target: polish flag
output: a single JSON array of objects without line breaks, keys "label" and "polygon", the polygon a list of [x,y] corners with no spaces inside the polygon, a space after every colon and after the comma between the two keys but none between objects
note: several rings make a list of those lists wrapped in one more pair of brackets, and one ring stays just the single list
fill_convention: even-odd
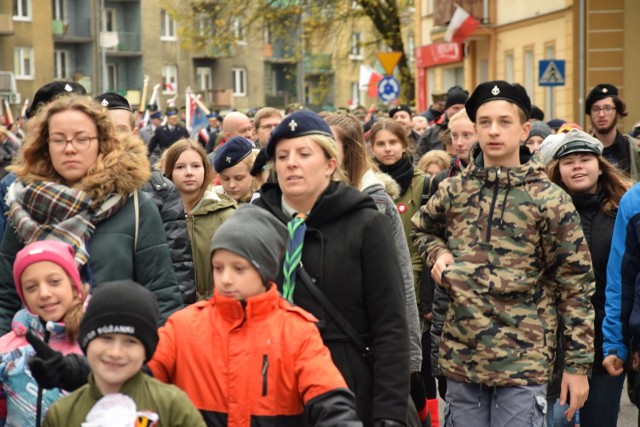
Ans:
[{"label": "polish flag", "polygon": [[479,22],[460,6],[456,4],[456,8],[444,36],[444,41],[462,43],[470,36],[479,25]]},{"label": "polish flag", "polygon": [[377,87],[383,76],[379,73],[375,71],[372,67],[365,65],[360,65],[359,88],[362,90],[368,90],[368,97],[375,98],[378,94]]}]

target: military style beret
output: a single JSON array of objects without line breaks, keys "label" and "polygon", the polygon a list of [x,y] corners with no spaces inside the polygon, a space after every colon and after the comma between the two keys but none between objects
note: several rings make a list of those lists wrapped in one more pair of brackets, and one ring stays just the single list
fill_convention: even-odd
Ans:
[{"label": "military style beret", "polygon": [[237,136],[229,139],[217,150],[214,156],[213,165],[216,172],[219,173],[228,168],[236,165],[250,154],[253,148],[253,144],[247,139],[243,137]]},{"label": "military style beret", "polygon": [[574,129],[565,134],[561,134],[551,135],[544,140],[540,147],[540,153],[545,164],[549,163],[555,159],[559,159],[567,155],[575,153],[592,153],[596,155],[601,155],[603,150],[603,145],[599,140],[585,132],[577,129]]},{"label": "military style beret", "polygon": [[117,93],[111,92],[107,92],[97,96],[95,99],[99,102],[101,106],[109,110],[126,110],[131,112],[131,108],[128,100],[124,97]]},{"label": "military style beret", "polygon": [[389,110],[389,114],[388,112],[390,118],[393,118],[396,113],[400,111],[403,111],[407,113],[408,113],[410,117],[412,115],[411,110],[409,106],[405,104],[401,104],[393,107]]},{"label": "military style beret", "polygon": [[159,111],[155,112],[150,115],[150,118],[155,119],[161,119],[162,117],[162,113]]},{"label": "military style beret", "polygon": [[476,113],[479,107],[487,102],[498,100],[504,100],[516,104],[525,114],[528,120],[531,112],[531,101],[524,87],[517,83],[511,84],[502,80],[495,80],[482,83],[478,85],[465,104],[466,111],[472,123],[476,121]]},{"label": "military style beret", "polygon": [[74,94],[86,95],[86,91],[84,87],[78,83],[69,81],[54,81],[43,86],[37,91],[30,106],[26,112],[26,117],[29,118],[33,117],[41,106],[49,103],[58,96],[63,95]]},{"label": "military style beret", "polygon": [[606,83],[602,83],[595,86],[590,92],[587,97],[585,101],[585,114],[589,115],[592,107],[594,103],[605,98],[614,96],[617,97],[618,95],[618,91],[617,87],[611,84]]},{"label": "military style beret", "polygon": [[268,160],[266,153],[266,145],[260,149],[258,154],[250,171],[250,175],[255,177],[264,170]]},{"label": "military style beret", "polygon": [[272,131],[267,145],[266,152],[268,159],[273,158],[276,144],[282,139],[290,139],[302,136],[315,134],[327,136],[333,138],[333,135],[330,127],[319,115],[312,111],[308,110],[298,110],[284,118],[282,122]]},{"label": "military style beret", "polygon": [[547,124],[550,128],[557,131],[562,125],[566,123],[566,121],[562,119],[555,118],[548,121]]}]

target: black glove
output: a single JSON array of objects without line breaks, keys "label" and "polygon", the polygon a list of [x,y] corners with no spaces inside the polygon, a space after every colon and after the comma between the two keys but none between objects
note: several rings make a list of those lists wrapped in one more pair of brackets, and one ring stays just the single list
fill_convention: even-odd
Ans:
[{"label": "black glove", "polygon": [[404,427],[407,425],[404,423],[402,423],[398,421],[390,419],[375,419],[373,423],[373,427]]},{"label": "black glove", "polygon": [[90,370],[85,358],[83,356],[75,354],[64,356],[59,352],[52,349],[30,330],[26,334],[26,338],[29,343],[34,349],[36,354],[29,359],[28,364],[32,375],[39,385],[45,389],[60,388],[68,391],[72,391],[87,383],[88,377]]}]

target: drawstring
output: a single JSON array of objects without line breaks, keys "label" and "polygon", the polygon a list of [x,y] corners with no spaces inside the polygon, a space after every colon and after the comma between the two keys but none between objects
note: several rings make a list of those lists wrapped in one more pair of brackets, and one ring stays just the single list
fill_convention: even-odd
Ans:
[{"label": "drawstring", "polygon": [[497,387],[495,384],[493,387],[493,400],[495,403],[495,407],[497,410],[499,406],[497,401],[498,399]]},{"label": "drawstring", "polygon": [[478,408],[482,407],[481,406],[482,394],[482,384],[479,384],[478,387]]},{"label": "drawstring", "polygon": [[504,197],[501,210],[500,223],[500,228],[503,229],[504,227],[504,223],[503,219],[508,195],[509,192],[511,187],[510,180],[510,174],[508,170],[507,171],[507,188]]}]

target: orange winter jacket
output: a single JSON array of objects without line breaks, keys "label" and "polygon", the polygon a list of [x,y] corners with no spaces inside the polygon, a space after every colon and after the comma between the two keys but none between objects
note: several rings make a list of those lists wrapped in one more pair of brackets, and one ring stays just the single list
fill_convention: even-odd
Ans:
[{"label": "orange winter jacket", "polygon": [[310,411],[314,413],[340,411],[332,421],[325,417],[324,423],[312,422],[317,425],[333,425],[338,421],[347,425],[360,425],[355,414],[355,404],[343,378],[333,363],[329,351],[324,345],[315,324],[316,319],[304,310],[293,306],[279,296],[276,286],[273,284],[267,292],[241,301],[224,297],[216,292],[210,300],[197,303],[173,314],[159,331],[160,341],[149,367],[157,379],[174,384],[186,392],[195,406],[200,410],[209,426],[257,426],[272,423],[276,416],[280,425],[302,425],[304,406],[316,402],[322,402],[322,410]]}]

